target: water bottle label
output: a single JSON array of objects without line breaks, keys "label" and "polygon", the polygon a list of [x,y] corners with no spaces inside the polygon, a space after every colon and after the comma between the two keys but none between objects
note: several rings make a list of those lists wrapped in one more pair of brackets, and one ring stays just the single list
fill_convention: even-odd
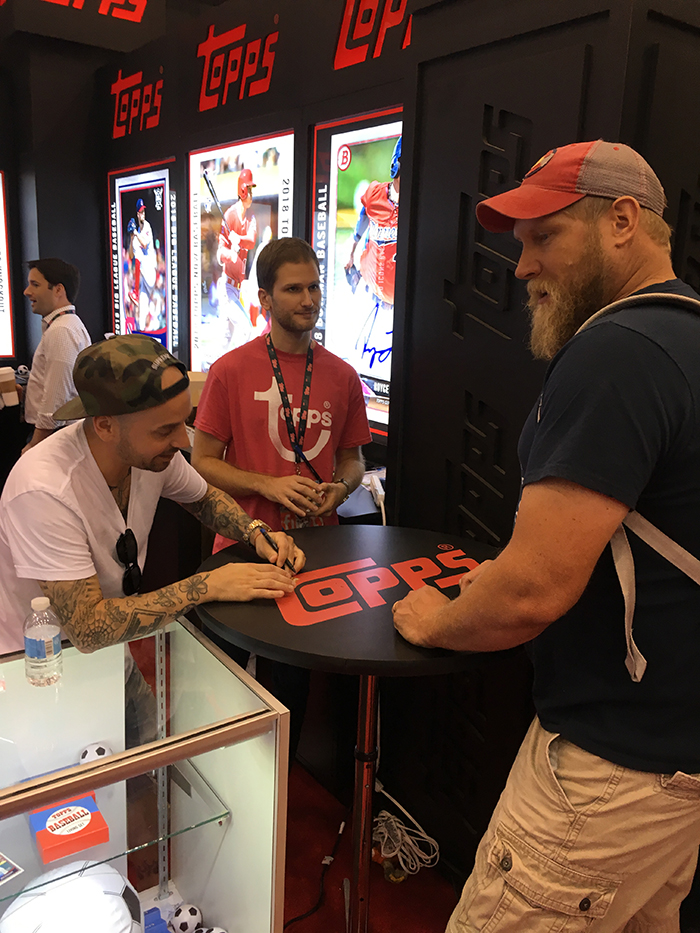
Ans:
[{"label": "water bottle label", "polygon": [[52,639],[35,639],[25,636],[24,640],[25,644],[25,653],[27,657],[39,660],[49,660],[57,656],[61,651],[61,642],[60,633],[55,635]]}]

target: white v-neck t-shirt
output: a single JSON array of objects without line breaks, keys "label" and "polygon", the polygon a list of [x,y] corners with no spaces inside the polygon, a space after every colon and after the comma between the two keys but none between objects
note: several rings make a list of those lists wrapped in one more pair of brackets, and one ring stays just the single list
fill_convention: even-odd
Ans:
[{"label": "white v-neck t-shirt", "polygon": [[148,538],[160,496],[182,503],[196,502],[206,494],[207,484],[179,452],[163,472],[153,472],[132,468],[130,496],[126,523],[90,451],[81,421],[56,433],[23,455],[10,474],[0,500],[0,655],[23,648],[22,627],[33,597],[42,595],[37,580],[79,580],[97,574],[105,598],[123,597],[122,580],[125,568],[116,556],[116,542],[127,527],[131,528],[138,544],[138,562],[142,569],[146,559]]}]

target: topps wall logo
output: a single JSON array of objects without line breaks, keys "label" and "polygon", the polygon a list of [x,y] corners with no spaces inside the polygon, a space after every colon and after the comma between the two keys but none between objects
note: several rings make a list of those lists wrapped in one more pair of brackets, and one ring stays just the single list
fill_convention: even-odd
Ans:
[{"label": "topps wall logo", "polygon": [[[388,599],[382,594],[406,582],[414,591],[430,581],[442,589],[457,585],[464,574],[478,565],[479,561],[466,557],[463,550],[457,549],[438,554],[435,558],[421,557],[398,562],[386,567],[378,566],[372,557],[299,574],[297,587],[293,593],[277,601],[277,605],[285,621],[294,626],[307,626],[363,611],[395,601],[398,597],[389,593]],[[446,571],[459,571],[443,576]]]},{"label": "topps wall logo", "polygon": [[116,81],[111,85],[111,93],[115,98],[115,106],[112,138],[118,138],[134,132],[152,128],[159,124],[162,98],[163,79],[147,83],[143,83],[143,70],[128,76],[123,76],[120,68]]},{"label": "topps wall logo", "polygon": [[199,100],[199,110],[203,111],[226,105],[229,95],[241,99],[265,93],[269,89],[275,57],[274,48],[280,33],[275,31],[264,38],[251,39],[245,43],[247,24],[242,25],[216,35],[214,25],[210,25],[207,37],[198,47],[196,56],[205,58]]},{"label": "topps wall logo", "polygon": [[[97,13],[104,15],[109,15],[117,19],[140,23],[142,19],[147,6],[148,0],[87,0],[87,8],[92,9],[99,2]],[[45,2],[78,10],[82,10],[86,4],[86,0],[43,0]]]},{"label": "topps wall logo", "polygon": [[[366,61],[371,47],[373,58],[381,56],[388,30],[402,25],[405,19],[407,0],[346,0],[339,39],[336,49],[333,69],[337,70]],[[402,49],[410,45],[412,16],[408,16],[402,44]]]}]

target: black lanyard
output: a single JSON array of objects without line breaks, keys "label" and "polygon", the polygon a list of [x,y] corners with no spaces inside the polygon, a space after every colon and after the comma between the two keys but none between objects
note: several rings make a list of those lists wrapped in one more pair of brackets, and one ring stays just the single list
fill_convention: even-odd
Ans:
[{"label": "black lanyard", "polygon": [[298,428],[294,429],[293,415],[277,355],[269,333],[265,337],[268,353],[281,398],[290,443],[295,455],[296,473],[300,474],[300,463],[304,462],[309,468],[317,482],[323,482],[320,476],[303,452],[303,445],[307,423],[311,384],[313,369],[313,349],[310,341],[307,352],[303,388],[300,409]]},{"label": "black lanyard", "polygon": [[62,310],[55,314],[51,321],[45,326],[47,330],[51,325],[58,317],[69,314],[74,314],[76,313],[74,308],[67,308]]}]

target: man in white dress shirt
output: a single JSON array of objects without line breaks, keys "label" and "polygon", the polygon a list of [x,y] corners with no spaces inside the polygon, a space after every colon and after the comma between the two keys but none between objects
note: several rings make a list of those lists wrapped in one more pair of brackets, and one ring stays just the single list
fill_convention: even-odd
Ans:
[{"label": "man in white dress shirt", "polygon": [[79,288],[80,274],[76,267],[57,258],[29,261],[28,284],[23,294],[29,299],[33,313],[41,315],[43,335],[35,352],[25,396],[25,421],[34,427],[32,437],[22,451],[23,454],[69,422],[55,419],[52,413],[77,395],[73,379],[73,369],[78,353],[91,344],[91,339],[84,325],[75,312],[74,302]]}]

